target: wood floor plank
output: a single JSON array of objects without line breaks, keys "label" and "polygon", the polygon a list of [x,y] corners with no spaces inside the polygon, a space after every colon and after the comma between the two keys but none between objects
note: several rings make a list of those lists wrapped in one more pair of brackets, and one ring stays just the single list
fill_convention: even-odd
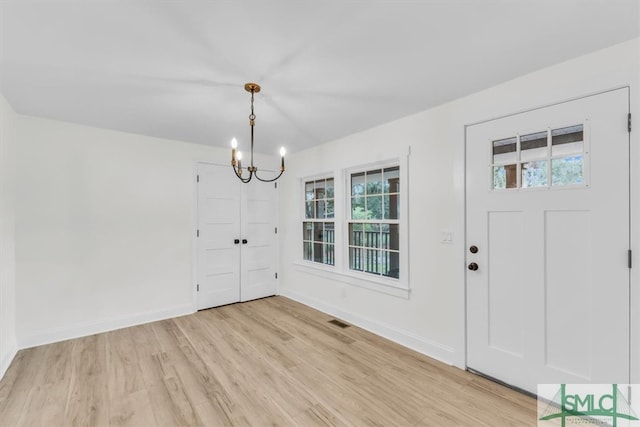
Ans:
[{"label": "wood floor plank", "polygon": [[195,314],[19,351],[0,384],[0,425],[15,426],[259,426],[266,425],[289,426],[503,426],[535,425],[536,401],[530,397],[425,356],[354,326],[343,329],[328,322],[334,317],[283,297],[274,297],[199,312]]}]

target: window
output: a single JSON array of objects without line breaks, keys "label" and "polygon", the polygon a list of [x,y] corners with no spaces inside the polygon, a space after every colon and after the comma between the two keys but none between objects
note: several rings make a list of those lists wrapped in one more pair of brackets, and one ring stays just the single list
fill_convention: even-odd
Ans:
[{"label": "window", "polygon": [[303,259],[309,261],[331,265],[335,265],[335,233],[334,210],[334,182],[333,178],[326,178],[304,182],[305,218],[303,222]]},{"label": "window", "polygon": [[551,128],[543,131],[492,141],[492,190],[500,190],[516,188],[550,188],[564,186],[584,186],[585,182],[584,158],[589,153],[585,150],[584,137],[584,127],[581,123],[573,126],[555,129]]},{"label": "window", "polygon": [[392,278],[399,279],[400,275],[400,254],[399,250],[400,222],[400,167],[395,165],[390,167],[369,170],[350,174],[350,210],[348,222],[348,245],[349,269]]}]

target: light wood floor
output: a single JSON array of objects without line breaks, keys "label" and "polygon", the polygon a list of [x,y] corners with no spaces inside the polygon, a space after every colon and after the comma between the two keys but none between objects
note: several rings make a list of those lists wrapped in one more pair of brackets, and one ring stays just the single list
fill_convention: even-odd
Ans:
[{"label": "light wood floor", "polygon": [[304,426],[327,425],[389,426],[487,426],[536,425],[536,401],[531,398],[471,374],[438,362],[353,326],[343,329],[327,322],[332,317],[282,297],[273,297],[246,303],[216,308],[191,315],[20,351],[0,383],[0,426],[5,427],[38,425],[47,426],[162,426],[287,425]]}]

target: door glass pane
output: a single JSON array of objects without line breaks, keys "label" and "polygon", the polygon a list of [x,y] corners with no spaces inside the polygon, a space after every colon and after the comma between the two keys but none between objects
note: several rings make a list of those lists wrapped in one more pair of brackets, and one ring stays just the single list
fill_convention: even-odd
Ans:
[{"label": "door glass pane", "polygon": [[517,161],[516,146],[516,137],[498,140],[492,142],[493,146],[493,164],[502,163],[509,163]]},{"label": "door glass pane", "polygon": [[493,189],[498,189],[517,188],[517,164],[510,164],[512,165],[496,166],[493,167]]},{"label": "door glass pane", "polygon": [[521,136],[521,160],[526,161],[534,159],[546,158],[548,149],[547,146],[547,131],[543,132],[540,132]]},{"label": "door glass pane", "polygon": [[542,161],[535,161],[524,163],[522,165],[522,188],[540,187],[544,187],[548,185],[548,175],[547,171],[548,165],[548,160]]},{"label": "door glass pane", "polygon": [[567,185],[578,185],[584,183],[583,173],[583,155],[574,156],[557,159],[553,159],[551,164],[552,168],[552,186]]},{"label": "door glass pane", "polygon": [[374,170],[366,173],[366,194],[380,194],[382,191],[382,170]]},{"label": "door glass pane", "polygon": [[568,154],[583,153],[583,125],[577,125],[558,129],[553,129],[551,133],[552,139],[552,156],[556,156]]}]

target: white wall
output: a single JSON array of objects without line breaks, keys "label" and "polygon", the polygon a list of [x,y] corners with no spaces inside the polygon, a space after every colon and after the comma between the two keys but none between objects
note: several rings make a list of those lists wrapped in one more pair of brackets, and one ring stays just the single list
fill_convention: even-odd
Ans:
[{"label": "white wall", "polygon": [[[280,293],[321,309],[430,355],[461,367],[465,367],[465,307],[464,303],[465,259],[464,224],[464,128],[468,124],[616,87],[631,85],[632,111],[640,118],[637,92],[640,82],[638,61],[640,43],[637,39],[559,64],[427,111],[293,155],[289,160],[288,172],[281,185],[280,223],[287,226],[281,235],[281,269]],[[300,259],[301,211],[299,206],[302,195],[299,188],[300,178],[333,171],[393,155],[399,147],[411,145],[409,165],[410,280],[411,292],[409,299],[398,298],[364,288],[349,285],[302,270],[295,262]],[[634,320],[634,360],[640,360],[640,321]],[[441,231],[453,231],[454,245],[441,244]],[[633,168],[636,172],[640,166],[640,150],[633,150]],[[640,143],[637,130],[632,136],[632,147]],[[640,368],[633,366],[635,381],[640,381]],[[633,305],[640,308],[640,297],[634,293]],[[640,188],[638,174],[634,174],[634,188]],[[635,289],[640,285],[636,273],[633,280]],[[636,213],[640,198],[634,198]],[[638,242],[638,233],[634,231],[634,242]]]},{"label": "white wall", "polygon": [[13,110],[4,97],[0,93],[0,379],[3,376],[17,350],[15,323],[15,205],[14,189],[16,136],[15,126],[16,116]]},{"label": "white wall", "polygon": [[105,130],[19,115],[18,126],[16,225],[17,315],[18,344],[22,348],[192,312],[195,308],[194,250],[196,223],[196,192],[195,173],[197,161],[228,164],[231,151],[197,145]]}]

